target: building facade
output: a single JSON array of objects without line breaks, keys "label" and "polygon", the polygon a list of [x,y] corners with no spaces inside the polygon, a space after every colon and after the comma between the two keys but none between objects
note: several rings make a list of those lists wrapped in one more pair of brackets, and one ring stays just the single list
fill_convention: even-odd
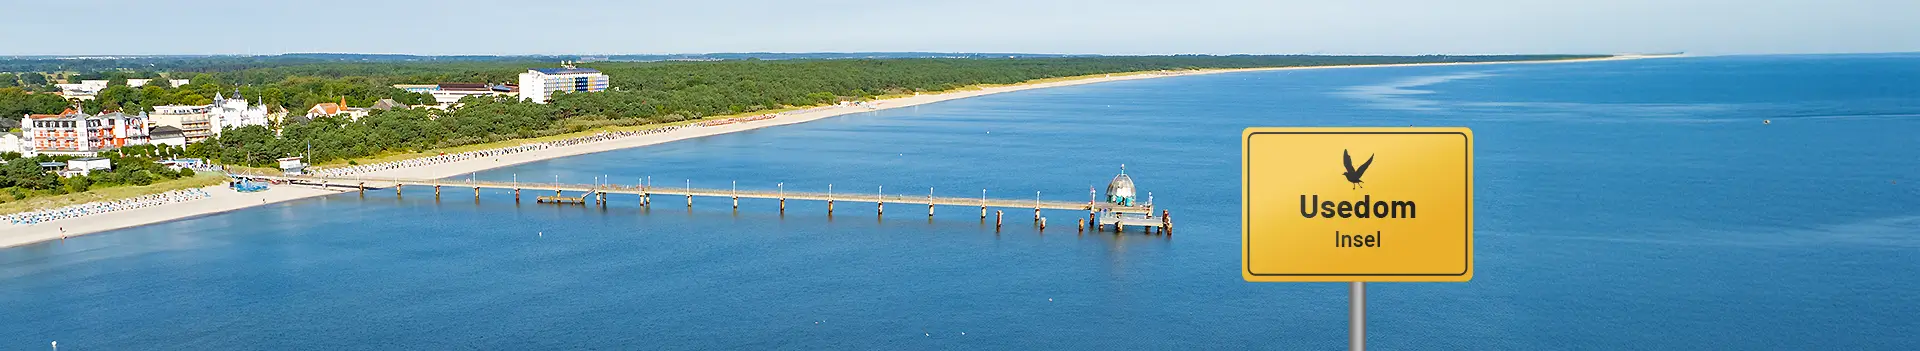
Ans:
[{"label": "building facade", "polygon": [[176,127],[168,126],[158,126],[152,128],[149,132],[150,143],[156,145],[167,145],[183,147],[187,144],[184,132]]},{"label": "building facade", "polygon": [[11,152],[25,154],[25,149],[24,140],[20,133],[9,133],[0,133],[0,153]]},{"label": "building facade", "polygon": [[609,77],[594,69],[588,68],[577,68],[569,66],[562,68],[554,68],[532,69],[519,75],[519,95],[522,99],[542,103],[548,102],[554,93],[565,92],[594,92],[606,90],[610,84]]},{"label": "building facade", "polygon": [[100,151],[113,149],[129,145],[148,144],[148,117],[144,114],[136,116],[117,112],[95,116],[68,109],[65,113],[54,115],[26,115],[21,121],[22,153],[28,156],[43,154],[59,155],[94,156]]},{"label": "building facade", "polygon": [[215,135],[219,135],[221,130],[228,128],[236,128],[248,126],[269,126],[269,115],[268,108],[264,105],[253,106],[237,92],[230,99],[217,92],[209,111]]},{"label": "building facade", "polygon": [[181,130],[187,143],[195,143],[214,136],[217,129],[213,127],[213,105],[165,105],[153,107],[154,111],[150,116],[150,122],[153,127],[167,126]]},{"label": "building facade", "polygon": [[[71,83],[55,84],[56,87],[60,88],[60,94],[65,97],[73,99],[88,100],[94,99],[100,91],[105,89],[108,85],[109,80],[84,80],[79,83]],[[128,79],[127,84],[129,87],[136,88],[142,87],[151,82],[153,79]],[[189,79],[168,79],[170,86],[177,87],[191,83]]]},{"label": "building facade", "polygon": [[211,105],[175,105],[155,106],[150,119],[151,127],[169,126],[179,129],[184,135],[187,143],[195,143],[221,134],[224,129],[251,126],[269,126],[269,109],[263,105],[255,106],[236,93],[230,99],[223,94],[217,93]]}]

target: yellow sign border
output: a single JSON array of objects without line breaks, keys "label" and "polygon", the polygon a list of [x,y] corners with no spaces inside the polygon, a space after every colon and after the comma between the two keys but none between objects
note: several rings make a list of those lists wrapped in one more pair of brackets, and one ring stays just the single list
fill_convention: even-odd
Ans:
[{"label": "yellow sign border", "polygon": [[[1474,271],[1474,211],[1473,207],[1474,179],[1473,135],[1469,128],[1461,127],[1251,127],[1243,130],[1241,141],[1242,161],[1241,167],[1242,207],[1241,223],[1242,231],[1242,250],[1241,272],[1244,280],[1251,282],[1466,282],[1472,279]],[[1465,220],[1465,269],[1459,274],[1441,273],[1402,274],[1394,273],[1342,274],[1291,273],[1287,274],[1254,273],[1250,270],[1252,257],[1249,243],[1252,233],[1249,226],[1250,218],[1249,186],[1250,140],[1256,134],[1457,134],[1465,138]]]}]

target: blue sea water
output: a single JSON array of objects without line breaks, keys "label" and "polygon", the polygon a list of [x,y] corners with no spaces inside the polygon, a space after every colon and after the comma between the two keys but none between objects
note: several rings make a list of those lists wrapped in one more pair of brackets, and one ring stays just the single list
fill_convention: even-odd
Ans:
[{"label": "blue sea water", "polygon": [[[1249,126],[1467,126],[1476,132],[1476,275],[1468,283],[1378,283],[1369,285],[1369,343],[1379,349],[1920,349],[1920,54],[1703,57],[1606,62],[1281,71],[1180,77],[1022,91],[515,166],[476,174],[479,179],[584,183],[603,175],[615,182],[762,189],[824,190],[939,195],[1082,200],[1122,165],[1179,223],[1176,236],[1080,234],[1063,224],[1038,233],[1022,211],[1008,211],[1010,227],[997,232],[971,208],[944,208],[931,220],[916,206],[897,203],[883,220],[867,205],[842,204],[831,218],[820,203],[793,202],[783,216],[770,201],[744,201],[736,212],[724,200],[657,199],[652,210],[617,195],[607,209],[516,204],[506,192],[488,192],[477,202],[463,188],[438,201],[425,189],[330,196],[0,250],[0,349],[38,349],[55,340],[71,349],[1331,349],[1347,346],[1347,285],[1332,283],[1246,283],[1239,277],[1238,137]],[[1081,213],[1048,212],[1056,224]]]}]

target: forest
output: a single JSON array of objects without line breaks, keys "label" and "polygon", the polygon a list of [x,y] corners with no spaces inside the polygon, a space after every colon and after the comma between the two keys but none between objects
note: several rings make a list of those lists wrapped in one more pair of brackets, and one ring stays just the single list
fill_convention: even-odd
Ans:
[{"label": "forest", "polygon": [[[219,137],[187,147],[186,154],[230,164],[264,166],[283,156],[310,154],[314,163],[370,156],[389,151],[404,152],[564,133],[611,125],[637,125],[873,98],[881,95],[941,91],[981,84],[1010,84],[1039,79],[1110,73],[1165,70],[1414,63],[1548,60],[1599,57],[1590,55],[1392,56],[1237,55],[1233,56],[1179,55],[1009,58],[939,58],[621,62],[597,62],[580,65],[610,75],[613,87],[605,92],[558,94],[549,105],[502,99],[471,98],[449,111],[423,109],[382,111],[356,121],[339,118],[292,118],[275,128],[249,127],[227,130]],[[90,111],[143,109],[160,104],[206,104],[214,93],[239,92],[248,98],[300,112],[315,103],[347,100],[350,106],[367,106],[380,99],[391,98],[407,104],[429,104],[432,97],[390,87],[394,84],[430,84],[444,82],[509,83],[528,68],[556,66],[552,62],[468,60],[433,62],[331,62],[252,66],[237,68],[178,66],[163,74],[171,78],[191,77],[193,83],[180,87],[112,87],[87,104]],[[55,107],[38,94],[12,93],[0,87],[0,112],[54,113]],[[142,74],[113,71],[104,76]]]}]

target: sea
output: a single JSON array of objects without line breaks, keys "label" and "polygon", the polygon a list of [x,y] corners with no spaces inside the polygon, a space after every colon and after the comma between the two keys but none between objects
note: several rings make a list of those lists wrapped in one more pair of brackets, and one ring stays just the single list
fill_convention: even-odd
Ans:
[{"label": "sea", "polygon": [[1240,276],[1239,137],[1253,126],[1464,126],[1475,133],[1475,275],[1465,283],[1369,283],[1366,342],[1375,349],[1539,350],[1543,349],[1920,350],[1920,54],[1840,55],[1687,57],[1597,62],[1289,70],[1172,77],[1030,90],[842,116],[806,123],[518,165],[467,175],[473,179],[752,189],[1082,201],[1123,170],[1177,223],[1173,235],[1077,232],[1070,224],[1084,212],[1047,211],[1052,227],[1034,229],[1030,211],[1011,208],[1001,229],[970,207],[943,207],[929,219],[916,204],[891,204],[883,217],[868,204],[840,203],[830,217],[822,203],[742,200],[737,211],[727,200],[659,197],[646,209],[632,195],[615,195],[606,208],[516,203],[509,192],[453,189],[437,200],[426,187],[332,195],[0,250],[0,349],[138,350],[205,349],[1061,349],[1340,349],[1348,346],[1348,288],[1345,283],[1250,283]]}]

